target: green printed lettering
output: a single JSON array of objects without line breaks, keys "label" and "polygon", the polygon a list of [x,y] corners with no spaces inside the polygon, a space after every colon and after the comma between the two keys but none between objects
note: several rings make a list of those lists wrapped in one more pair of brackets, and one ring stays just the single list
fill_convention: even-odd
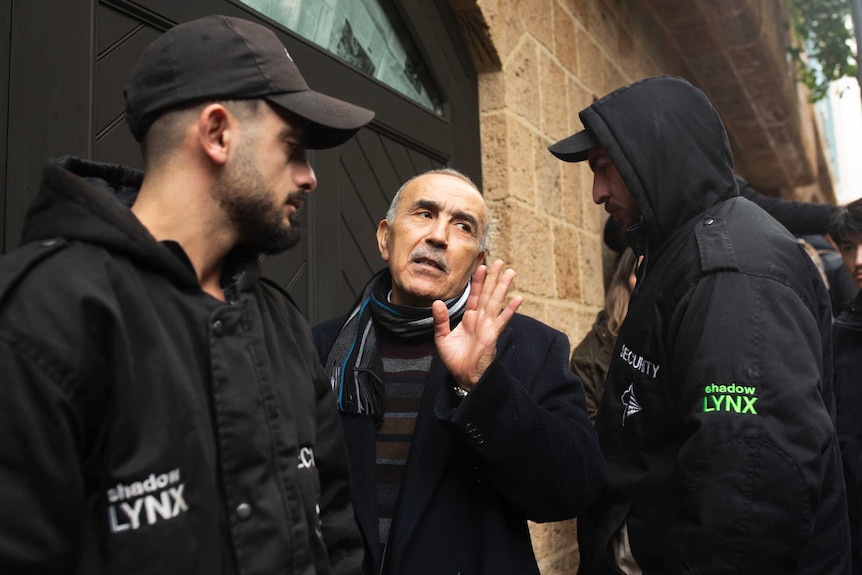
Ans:
[{"label": "green printed lettering", "polygon": [[744,387],[745,391],[747,394],[752,395],[756,392],[756,388],[754,387]]},{"label": "green printed lettering", "polygon": [[759,399],[756,397],[743,397],[746,403],[741,413],[748,413],[757,414],[757,412],[754,408],[754,403]]},{"label": "green printed lettering", "polygon": [[708,412],[714,411],[714,409],[710,408],[708,405],[708,397],[704,396],[703,400],[703,404],[704,406],[703,410],[705,413]]},{"label": "green printed lettering", "polygon": [[731,397],[733,396],[725,396],[725,410],[729,412],[732,408],[736,413],[740,413],[740,408],[742,396]]},{"label": "green printed lettering", "polygon": [[711,397],[714,407],[714,411],[719,411],[721,410],[722,402],[724,398],[724,396],[713,396],[715,395],[711,396]]}]

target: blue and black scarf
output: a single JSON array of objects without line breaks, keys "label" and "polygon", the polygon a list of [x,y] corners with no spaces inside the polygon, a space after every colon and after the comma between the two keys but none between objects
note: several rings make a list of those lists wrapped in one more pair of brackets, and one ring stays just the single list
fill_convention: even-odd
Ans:
[{"label": "blue and black scarf", "polygon": [[[428,336],[433,334],[434,327],[431,307],[419,307],[401,306],[390,303],[388,295],[391,289],[391,276],[388,269],[384,269],[371,279],[343,325],[328,356],[325,368],[336,396],[339,410],[348,413],[372,415],[379,418],[384,412],[383,364],[378,351],[378,329],[382,328],[404,340]],[[470,291],[469,283],[461,294],[444,302],[449,310],[450,324],[454,328],[463,316]]]}]

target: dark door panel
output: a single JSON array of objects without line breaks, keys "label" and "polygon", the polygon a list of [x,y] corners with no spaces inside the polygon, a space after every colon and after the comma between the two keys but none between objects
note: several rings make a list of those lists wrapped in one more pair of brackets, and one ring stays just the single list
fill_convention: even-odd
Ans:
[{"label": "dark door panel", "polygon": [[[0,135],[6,135],[8,127],[8,115],[10,78],[9,77],[11,28],[12,22],[12,2],[2,2],[0,6]],[[7,154],[7,141],[6,137],[0,137],[0,254],[5,253],[6,237],[5,231],[6,211],[6,176]]]},{"label": "dark door panel", "polygon": [[[0,228],[7,250],[18,244],[24,211],[34,196],[44,158],[70,153],[97,160],[142,167],[140,152],[123,118],[123,87],[130,70],[146,45],[173,24],[213,13],[256,19],[275,30],[313,88],[376,110],[375,121],[341,148],[311,152],[308,157],[318,176],[318,187],[297,217],[306,230],[303,241],[294,250],[264,259],[263,272],[286,288],[312,323],[345,312],[371,275],[382,267],[374,233],[399,185],[414,175],[430,168],[451,164],[475,176],[479,172],[478,121],[475,72],[465,62],[466,49],[458,44],[439,3],[431,2],[419,11],[413,4],[396,0],[404,16],[421,20],[409,24],[444,95],[448,117],[438,116],[370,77],[233,0],[16,0],[0,9],[0,35],[6,25],[9,53],[0,52],[0,82],[8,65],[8,150],[0,159],[0,179],[6,186],[0,204]],[[6,116],[0,114],[0,129]]]}]

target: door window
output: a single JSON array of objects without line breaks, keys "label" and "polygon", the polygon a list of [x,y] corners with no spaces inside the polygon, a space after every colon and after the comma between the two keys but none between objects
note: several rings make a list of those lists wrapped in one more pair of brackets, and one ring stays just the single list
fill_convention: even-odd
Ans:
[{"label": "door window", "polygon": [[401,18],[391,0],[239,0],[244,4],[301,36],[334,54],[355,68],[373,77],[442,117],[443,108],[439,94],[424,63]]}]

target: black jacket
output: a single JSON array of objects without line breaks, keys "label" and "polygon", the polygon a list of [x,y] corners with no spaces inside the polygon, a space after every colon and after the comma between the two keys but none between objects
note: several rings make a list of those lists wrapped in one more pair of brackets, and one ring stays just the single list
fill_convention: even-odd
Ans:
[{"label": "black jacket", "polygon": [[608,469],[608,488],[579,527],[584,573],[610,573],[604,554],[609,540],[625,521],[633,555],[646,575],[662,573],[838,574],[849,569],[849,535],[839,449],[834,427],[835,405],[832,387],[830,298],[816,268],[792,235],[758,206],[738,195],[727,136],[720,119],[704,95],[682,79],[651,78],[613,92],[581,112],[581,119],[606,149],[642,211],[642,221],[627,231],[636,252],[645,255],[625,322],[620,330],[596,424]]},{"label": "black jacket", "polygon": [[[498,340],[496,359],[463,402],[452,392],[455,382],[438,358],[433,359],[421,403],[400,498],[386,550],[387,572],[394,575],[457,574],[467,575],[538,574],[526,520],[542,522],[573,518],[595,497],[603,483],[603,468],[595,434],[585,411],[583,386],[567,368],[569,345],[565,335],[531,318],[516,314]],[[342,414],[351,465],[351,491],[368,558],[363,573],[370,575],[380,571],[375,455],[375,422],[372,416]],[[315,342],[324,362],[345,319],[339,318],[314,327]]]},{"label": "black jacket", "polygon": [[219,301],[200,290],[194,271],[178,244],[156,242],[128,209],[142,176],[130,169],[69,159],[46,167],[41,191],[28,213],[21,247],[0,259],[0,568],[0,573],[158,574],[303,573],[356,573],[362,560],[361,543],[347,492],[347,457],[332,394],[318,361],[306,322],[281,291],[258,280],[256,263],[237,259],[226,269],[228,302]]},{"label": "black jacket", "polygon": [[862,574],[862,501],[862,293],[842,311],[834,324],[835,391],[838,417],[837,426],[842,455],[847,493],[853,555],[853,575]]}]

